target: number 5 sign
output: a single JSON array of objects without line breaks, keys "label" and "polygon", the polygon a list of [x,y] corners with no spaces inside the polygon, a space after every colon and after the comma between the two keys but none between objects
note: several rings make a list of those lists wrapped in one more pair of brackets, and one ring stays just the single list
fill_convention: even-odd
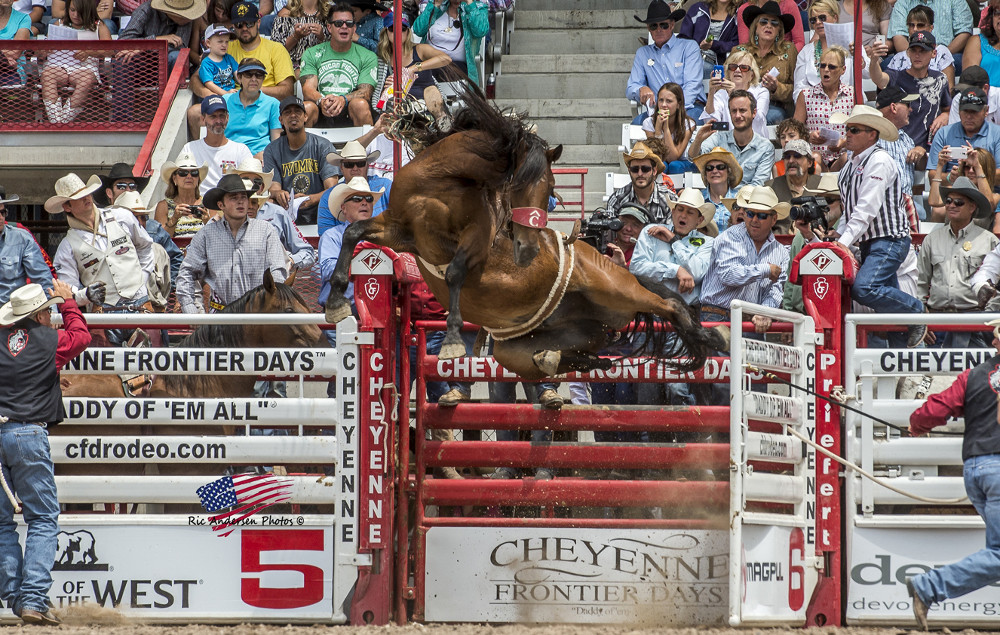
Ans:
[{"label": "number 5 sign", "polygon": [[[246,605],[266,609],[293,609],[311,606],[323,600],[331,578],[322,567],[311,563],[332,561],[332,557],[324,554],[329,546],[332,551],[332,545],[326,545],[324,529],[266,530],[256,530],[242,529],[241,534],[241,598]],[[297,579],[298,583],[291,586],[265,586],[265,579],[281,582]],[[318,552],[313,557],[307,552]],[[256,576],[246,574],[266,574]]]}]

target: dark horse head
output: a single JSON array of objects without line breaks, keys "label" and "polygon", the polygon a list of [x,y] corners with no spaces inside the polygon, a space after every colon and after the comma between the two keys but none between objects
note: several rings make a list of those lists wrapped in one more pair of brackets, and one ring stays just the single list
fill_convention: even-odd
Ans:
[{"label": "dark horse head", "polygon": [[[562,145],[552,148],[525,122],[523,113],[502,112],[473,84],[466,82],[461,98],[463,105],[455,114],[453,125],[449,131],[443,132],[434,127],[416,130],[411,133],[420,147],[427,147],[451,135],[463,132],[478,132],[482,134],[464,136],[468,141],[467,150],[497,166],[495,176],[487,180],[483,192],[485,207],[491,211],[496,228],[512,237],[514,262],[519,266],[528,266],[538,253],[539,226],[544,226],[550,197],[555,187],[551,166],[561,155]],[[513,222],[512,210],[516,210],[533,221],[536,227]]]}]

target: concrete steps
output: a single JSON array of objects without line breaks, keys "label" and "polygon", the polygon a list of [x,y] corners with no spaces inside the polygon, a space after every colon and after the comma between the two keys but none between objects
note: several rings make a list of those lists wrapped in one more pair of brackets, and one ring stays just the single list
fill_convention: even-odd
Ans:
[{"label": "concrete steps", "polygon": [[[607,53],[620,54],[634,53],[640,44],[639,38],[645,35],[640,28],[606,29],[598,33],[593,29],[522,29],[515,27],[511,40],[511,54],[603,54]],[[641,27],[638,22],[635,27]]]},{"label": "concrete steps", "polygon": [[561,55],[532,54],[520,55],[513,54],[502,58],[503,75],[522,73],[543,73],[547,74],[560,73],[621,73],[622,69],[630,70],[634,57],[634,52],[625,54],[609,54],[597,56],[591,55],[575,55],[571,54]]},{"label": "concrete steps", "polygon": [[[640,24],[632,17],[638,13],[641,18],[645,16],[645,11],[609,9],[597,12],[593,10],[580,10],[556,11],[534,10],[520,13],[521,6],[519,3],[516,18],[516,29],[592,29],[596,37],[600,30],[608,28],[634,28]],[[572,3],[575,7],[581,3]]]},{"label": "concrete steps", "polygon": [[585,95],[591,98],[611,98],[624,96],[628,74],[614,73],[581,73],[521,73],[513,74],[505,73],[496,79],[497,93],[509,98],[530,98],[539,94],[574,95]]},{"label": "concrete steps", "polygon": [[519,112],[527,112],[534,120],[553,119],[571,120],[581,117],[603,117],[617,119],[625,116],[631,119],[628,115],[630,107],[628,100],[624,98],[624,89],[622,95],[614,98],[590,99],[572,99],[556,97],[546,98],[511,99],[498,97],[495,102],[502,108],[513,108]]}]

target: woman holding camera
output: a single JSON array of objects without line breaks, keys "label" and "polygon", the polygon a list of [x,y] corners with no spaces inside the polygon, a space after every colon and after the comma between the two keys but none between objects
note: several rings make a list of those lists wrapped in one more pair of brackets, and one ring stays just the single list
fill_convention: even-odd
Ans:
[{"label": "woman holding camera", "polygon": [[172,237],[181,236],[192,236],[200,230],[207,219],[199,188],[201,180],[206,176],[208,169],[206,165],[198,165],[193,155],[183,151],[174,162],[168,161],[161,167],[161,177],[166,184],[165,198],[156,205],[154,219],[160,223]]}]

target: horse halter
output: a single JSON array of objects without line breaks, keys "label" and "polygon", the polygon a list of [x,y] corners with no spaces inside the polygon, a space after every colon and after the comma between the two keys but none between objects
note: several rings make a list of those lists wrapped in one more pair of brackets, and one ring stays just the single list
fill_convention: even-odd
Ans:
[{"label": "horse halter", "polygon": [[520,225],[537,229],[541,229],[547,227],[547,211],[537,207],[519,207],[511,209],[512,217],[512,222]]}]

